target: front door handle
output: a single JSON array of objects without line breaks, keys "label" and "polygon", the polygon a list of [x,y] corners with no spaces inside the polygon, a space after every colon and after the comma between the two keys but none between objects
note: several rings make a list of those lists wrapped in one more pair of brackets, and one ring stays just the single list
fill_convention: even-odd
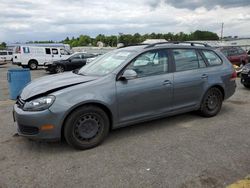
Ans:
[{"label": "front door handle", "polygon": [[163,85],[171,85],[173,83],[169,80],[165,80],[163,83]]},{"label": "front door handle", "polygon": [[208,77],[208,75],[206,74],[204,74],[200,77],[203,79],[207,79]]}]

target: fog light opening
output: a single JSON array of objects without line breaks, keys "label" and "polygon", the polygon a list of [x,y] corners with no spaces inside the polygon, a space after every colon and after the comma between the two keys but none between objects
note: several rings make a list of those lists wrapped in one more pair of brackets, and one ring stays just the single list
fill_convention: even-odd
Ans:
[{"label": "fog light opening", "polygon": [[44,125],[40,127],[40,130],[43,131],[53,130],[54,129],[54,125],[46,124],[48,125]]}]

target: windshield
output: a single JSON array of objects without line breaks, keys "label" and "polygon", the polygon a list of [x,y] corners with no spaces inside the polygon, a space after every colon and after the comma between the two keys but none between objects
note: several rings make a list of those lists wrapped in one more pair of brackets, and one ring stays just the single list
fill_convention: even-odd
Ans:
[{"label": "windshield", "polygon": [[120,65],[133,55],[135,53],[134,51],[122,50],[115,50],[99,57],[90,63],[86,65],[79,70],[78,74],[86,75],[103,76],[107,74],[108,74],[114,70]]}]

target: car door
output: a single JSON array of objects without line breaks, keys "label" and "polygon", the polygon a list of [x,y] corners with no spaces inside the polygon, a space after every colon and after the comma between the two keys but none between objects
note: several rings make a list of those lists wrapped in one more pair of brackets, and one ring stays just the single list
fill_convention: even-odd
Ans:
[{"label": "car door", "polygon": [[172,101],[173,93],[173,73],[168,73],[169,68],[168,55],[166,50],[156,50],[147,52],[140,55],[136,58],[127,66],[125,70],[134,70],[137,74],[137,78],[129,80],[119,80],[116,82],[118,105],[119,117],[120,123],[125,122],[147,118],[165,113],[171,110]]},{"label": "car door", "polygon": [[59,49],[57,48],[53,48],[51,49],[52,51],[52,60],[55,61],[62,59],[61,58],[59,53]]},{"label": "car door", "polygon": [[81,54],[77,54],[73,56],[72,56],[70,60],[70,68],[73,69],[77,69],[82,67],[82,55]]},{"label": "car door", "polygon": [[45,48],[45,62],[49,62],[53,61],[52,55],[51,48]]},{"label": "car door", "polygon": [[199,52],[194,49],[173,49],[172,52],[174,62],[175,66],[174,79],[174,89],[173,106],[173,110],[185,110],[186,108],[190,108],[194,107],[199,104],[201,96],[203,95],[205,86],[206,86],[208,76],[206,72],[206,64]]}]

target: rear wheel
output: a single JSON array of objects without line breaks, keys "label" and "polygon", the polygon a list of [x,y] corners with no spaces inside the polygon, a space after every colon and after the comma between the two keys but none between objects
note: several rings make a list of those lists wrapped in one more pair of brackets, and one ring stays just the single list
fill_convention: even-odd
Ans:
[{"label": "rear wheel", "polygon": [[28,65],[30,66],[28,67],[32,70],[36,70],[38,66],[38,64],[36,60],[31,60]]},{"label": "rear wheel", "polygon": [[64,136],[68,144],[72,146],[77,149],[82,149],[80,150],[92,148],[100,144],[104,139],[107,135],[109,131],[109,119],[106,113],[101,109],[95,106],[89,105],[77,109],[76,111],[75,111],[67,118],[64,129]]},{"label": "rear wheel", "polygon": [[61,73],[65,71],[64,67],[61,65],[57,65],[55,69],[56,74],[57,73]]},{"label": "rear wheel", "polygon": [[212,88],[208,90],[203,99],[200,110],[199,110],[202,116],[208,117],[212,117],[216,115],[220,112],[222,104],[223,98],[222,92],[217,88]]},{"label": "rear wheel", "polygon": [[249,89],[250,89],[250,85],[244,84],[243,83],[244,87],[245,87]]}]

